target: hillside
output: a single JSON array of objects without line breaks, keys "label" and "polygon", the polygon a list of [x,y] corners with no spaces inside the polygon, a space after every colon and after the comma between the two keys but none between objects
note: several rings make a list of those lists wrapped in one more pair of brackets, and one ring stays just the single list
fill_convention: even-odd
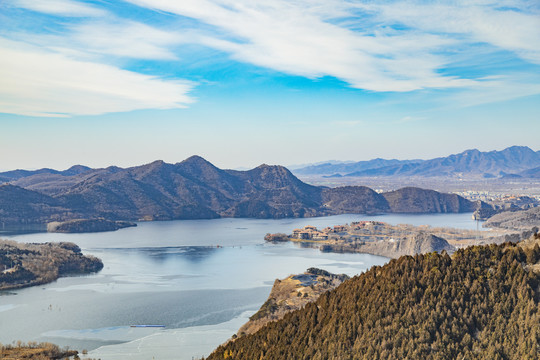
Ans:
[{"label": "hillside", "polygon": [[331,163],[331,162],[315,165],[310,165],[293,170],[293,173],[300,175],[323,175],[346,174],[373,169],[377,169],[389,166],[403,165],[422,162],[424,160],[402,160],[390,159],[390,160],[378,158],[372,160],[349,163]]},{"label": "hillside", "polygon": [[324,208],[333,209],[340,213],[372,213],[393,212],[387,201],[384,197],[368,187],[362,186],[346,186],[344,187],[322,189],[322,200]]},{"label": "hillside", "polygon": [[476,210],[476,205],[473,203],[455,194],[450,194],[440,193],[436,191],[421,189],[413,187],[409,187],[385,193],[382,194],[388,203],[392,213],[451,213],[470,212]]},{"label": "hillside", "polygon": [[540,225],[540,207],[537,207],[527,210],[507,211],[496,214],[490,217],[483,225],[484,227],[491,228],[500,228],[512,230],[527,230]]},{"label": "hillside", "polygon": [[0,358],[4,360],[19,360],[23,359],[34,360],[50,360],[78,358],[78,351],[72,350],[65,348],[63,349],[54,344],[48,343],[38,343],[32,342],[27,344],[19,342],[17,345],[4,345],[0,344]]},{"label": "hillside", "polygon": [[238,336],[244,336],[248,334],[253,334],[269,322],[278,320],[284,317],[288,313],[292,311],[301,309],[307,304],[314,301],[322,294],[337,287],[349,277],[344,274],[336,275],[321,269],[313,268],[309,268],[304,274],[292,275],[282,280],[276,279],[269,296],[267,300],[255,314],[251,316],[249,321],[238,330]]},{"label": "hillside", "polygon": [[85,166],[79,165],[75,165],[64,171],[59,171],[52,169],[47,168],[43,168],[38,170],[21,170],[23,169],[9,171],[0,173],[0,181],[7,182],[24,178],[36,175],[46,174],[50,175],[69,176],[74,175],[81,174],[91,169]]},{"label": "hillside", "polygon": [[72,208],[66,207],[60,199],[56,199],[44,194],[24,189],[17,186],[7,184],[5,185],[0,185],[0,222],[4,224],[13,224],[44,223],[75,215]]},{"label": "hillside", "polygon": [[474,246],[459,250],[452,256],[433,253],[398,258],[381,267],[375,266],[365,273],[346,281],[334,290],[321,295],[317,301],[306,305],[303,309],[288,314],[281,320],[269,324],[254,334],[241,337],[216,349],[207,359],[268,359],[485,359],[534,360],[540,356],[540,320],[538,310],[540,275],[531,265],[540,261],[539,237],[534,248],[528,245],[525,250],[519,245],[508,243],[502,245]]},{"label": "hillside", "polygon": [[101,169],[91,169],[83,168],[70,174],[54,172],[40,172],[19,178],[8,185],[0,186],[0,222],[7,224],[30,223],[43,223],[76,219],[141,220],[206,219],[223,217],[276,218],[321,216],[348,213],[420,212],[461,212],[474,210],[472,203],[455,195],[446,195],[426,190],[396,190],[395,195],[406,191],[415,208],[408,211],[401,205],[367,187],[324,188],[310,185],[303,182],[282,166],[263,165],[247,171],[222,170],[199,156],[193,156],[175,165],[157,161],[144,165],[124,169],[116,167]]},{"label": "hillside", "polygon": [[525,178],[534,178],[539,179],[540,177],[540,166],[538,167],[537,167],[523,171],[518,174],[516,174],[517,176]]},{"label": "hillside", "polygon": [[425,177],[460,177],[489,178],[517,174],[521,177],[537,177],[538,171],[529,170],[540,167],[540,152],[536,152],[525,146],[513,146],[500,151],[482,152],[476,149],[467,150],[461,153],[428,160],[389,160],[377,159],[350,164],[324,164],[316,166],[309,166],[294,170],[295,174],[302,175],[326,175],[339,174],[343,176],[358,177],[408,177],[412,176]]}]

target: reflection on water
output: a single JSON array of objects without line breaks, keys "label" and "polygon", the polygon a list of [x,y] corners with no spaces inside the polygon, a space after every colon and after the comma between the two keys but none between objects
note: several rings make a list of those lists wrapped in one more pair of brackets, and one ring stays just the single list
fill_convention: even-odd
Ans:
[{"label": "reflection on water", "polygon": [[13,235],[30,234],[37,233],[41,233],[46,231],[46,225],[42,224],[30,224],[8,225],[3,224],[5,223],[0,223],[0,235],[1,237]]},{"label": "reflection on water", "polygon": [[[194,356],[204,355],[233,334],[248,316],[256,311],[266,299],[274,279],[302,272],[311,267],[319,267],[334,273],[359,274],[374,265],[381,265],[386,262],[386,258],[364,254],[341,254],[323,253],[319,250],[290,243],[268,244],[262,240],[267,232],[291,233],[294,228],[310,225],[321,227],[361,220],[359,215],[342,215],[325,218],[270,220],[246,219],[226,219],[140,223],[138,227],[123,229],[115,232],[86,234],[64,234],[44,233],[9,236],[15,241],[26,242],[71,241],[79,245],[84,252],[101,258],[105,266],[101,272],[85,276],[62,278],[51,284],[8,292],[0,292],[0,342],[7,343],[18,340],[27,341],[51,341],[63,346],[92,350],[102,346],[109,345],[91,353],[92,357],[104,359],[147,359],[153,356],[162,359],[190,359]],[[430,224],[436,226],[444,224],[456,227],[475,227],[468,214],[419,216],[393,215],[366,218],[396,223]],[[166,329],[134,329],[129,326],[144,324],[164,325]]]},{"label": "reflection on water", "polygon": [[205,246],[183,246],[181,247],[156,247],[134,248],[123,248],[109,249],[107,251],[120,253],[123,255],[135,254],[145,256],[149,258],[149,260],[159,263],[164,263],[170,261],[174,261],[178,258],[193,263],[205,262],[207,258],[215,254],[218,248]]}]

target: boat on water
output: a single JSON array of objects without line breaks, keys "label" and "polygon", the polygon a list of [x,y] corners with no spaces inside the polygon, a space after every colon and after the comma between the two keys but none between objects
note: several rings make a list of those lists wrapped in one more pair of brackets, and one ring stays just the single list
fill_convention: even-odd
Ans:
[{"label": "boat on water", "polygon": [[166,326],[164,325],[130,325],[130,327],[135,328],[163,328]]}]

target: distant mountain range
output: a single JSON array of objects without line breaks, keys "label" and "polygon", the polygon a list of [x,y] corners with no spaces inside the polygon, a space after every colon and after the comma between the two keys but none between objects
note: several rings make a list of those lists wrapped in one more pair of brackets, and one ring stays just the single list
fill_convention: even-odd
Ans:
[{"label": "distant mountain range", "polygon": [[360,186],[354,187],[328,188],[313,186],[302,182],[283,166],[262,165],[249,171],[221,170],[199,156],[193,156],[177,164],[169,164],[162,161],[125,169],[117,167],[98,169],[76,166],[64,171],[45,169],[33,171],[18,170],[0,174],[0,178],[9,179],[6,184],[0,186],[0,222],[7,224],[43,223],[81,218],[103,218],[111,220],[140,220],[205,219],[228,217],[274,218],[320,216],[347,213],[411,212],[416,213],[461,212],[474,211],[478,205],[454,194],[442,194],[435,191],[415,188],[407,188],[388,193],[379,194],[369,188]]},{"label": "distant mountain range", "polygon": [[394,160],[377,159],[344,164],[334,164],[330,163],[310,166],[294,170],[296,175],[311,175],[361,177],[374,177],[378,176],[395,177],[415,176],[422,177],[478,177],[482,178],[515,177],[540,178],[540,151],[536,152],[526,146],[513,146],[500,151],[481,152],[475,149],[444,157],[427,160]]}]

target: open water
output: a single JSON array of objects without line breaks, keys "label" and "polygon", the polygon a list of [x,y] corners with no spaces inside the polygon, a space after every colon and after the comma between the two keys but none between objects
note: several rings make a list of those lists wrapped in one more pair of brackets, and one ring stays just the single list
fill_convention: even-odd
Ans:
[{"label": "open water", "polygon": [[[476,229],[476,223],[470,219],[470,214],[439,214],[435,215],[384,215],[378,216],[348,215],[303,219],[261,220],[253,219],[226,219],[138,223],[138,227],[124,229],[114,232],[86,234],[62,234],[44,233],[0,235],[21,242],[48,242],[69,241],[78,244],[85,254],[91,254],[101,258],[105,266],[101,272],[92,275],[62,278],[50,284],[13,291],[0,292],[0,342],[6,344],[16,341],[47,341],[79,350],[89,350],[88,357],[105,360],[140,359],[190,359],[208,355],[214,348],[228,339],[265,301],[275,279],[302,272],[311,267],[319,267],[334,273],[359,274],[374,265],[381,265],[387,262],[387,258],[365,254],[341,254],[323,253],[315,249],[300,247],[292,243],[270,244],[264,242],[263,237],[268,232],[291,233],[293,229],[307,225],[314,225],[320,228],[362,220],[381,220],[392,224],[407,223],[415,225],[449,226],[459,228]],[[131,327],[131,325],[163,325],[158,328]]]}]

